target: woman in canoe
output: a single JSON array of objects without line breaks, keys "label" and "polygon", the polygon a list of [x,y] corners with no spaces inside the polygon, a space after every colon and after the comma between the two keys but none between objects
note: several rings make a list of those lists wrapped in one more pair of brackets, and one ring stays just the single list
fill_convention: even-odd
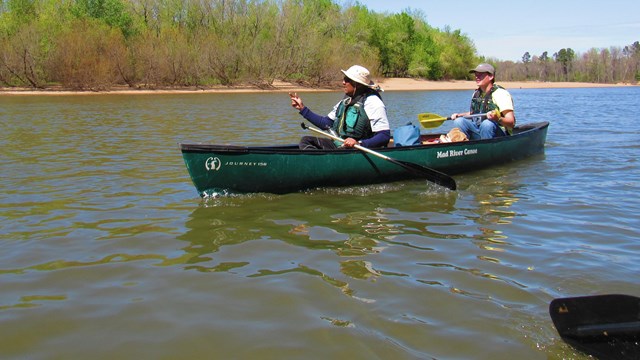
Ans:
[{"label": "woman in canoe", "polygon": [[304,118],[319,128],[335,132],[344,142],[336,142],[330,139],[312,136],[304,136],[301,140],[299,145],[300,149],[335,149],[340,146],[350,148],[357,144],[370,148],[382,147],[388,144],[391,134],[385,106],[379,94],[381,90],[370,78],[370,72],[362,66],[355,65],[350,67],[347,71],[341,70],[344,75],[343,82],[345,97],[337,103],[329,114],[324,116],[315,113],[303,104],[302,99],[296,94],[290,94],[292,107],[298,110]]}]

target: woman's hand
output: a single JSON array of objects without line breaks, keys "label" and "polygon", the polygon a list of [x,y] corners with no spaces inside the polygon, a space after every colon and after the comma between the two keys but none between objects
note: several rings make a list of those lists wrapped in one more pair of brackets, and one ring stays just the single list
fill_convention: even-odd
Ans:
[{"label": "woman's hand", "polygon": [[291,106],[296,109],[300,111],[301,110],[304,108],[304,105],[301,99],[297,94],[298,93],[289,93],[289,94],[291,101]]},{"label": "woman's hand", "polygon": [[352,148],[356,145],[358,145],[358,141],[352,138],[348,138],[344,140],[343,147],[348,148]]}]

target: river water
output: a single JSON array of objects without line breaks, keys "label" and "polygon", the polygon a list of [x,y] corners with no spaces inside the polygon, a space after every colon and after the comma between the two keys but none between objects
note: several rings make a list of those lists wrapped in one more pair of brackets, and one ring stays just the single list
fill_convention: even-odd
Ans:
[{"label": "river water", "polygon": [[[452,192],[423,181],[334,189],[325,188],[283,195],[256,194],[201,200],[190,181],[177,142],[205,142],[243,145],[293,143],[306,133],[299,126],[301,119],[284,93],[234,94],[32,96],[0,96],[0,171],[0,359],[176,359],[317,359],[338,358],[361,359],[587,359],[560,339],[547,313],[550,300],[559,297],[612,293],[640,295],[639,189],[640,174],[639,87],[578,89],[512,89],[519,123],[550,121],[545,154],[519,162],[455,176],[459,190]],[[383,95],[393,127],[416,121],[417,112],[446,114],[466,110],[470,91],[387,92]],[[302,93],[305,104],[320,113],[328,112],[341,93]],[[449,130],[450,121],[437,130]]]}]

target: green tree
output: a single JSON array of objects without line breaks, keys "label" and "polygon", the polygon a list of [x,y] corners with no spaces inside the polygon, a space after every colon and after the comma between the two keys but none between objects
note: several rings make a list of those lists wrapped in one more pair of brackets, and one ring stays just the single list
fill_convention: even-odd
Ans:
[{"label": "green tree", "polygon": [[623,54],[626,58],[628,63],[625,70],[629,73],[633,74],[635,81],[640,81],[640,42],[637,41],[632,44],[624,47]]},{"label": "green tree", "polygon": [[547,62],[549,60],[548,53],[547,51],[544,51],[539,58],[540,61],[543,62]]},{"label": "green tree", "polygon": [[561,65],[562,72],[565,80],[569,80],[569,73],[572,67],[572,64],[575,58],[575,52],[570,48],[563,48],[554,54],[555,61]]},{"label": "green tree", "polygon": [[443,79],[447,80],[454,79],[466,79],[468,76],[468,69],[474,67],[478,60],[475,47],[470,39],[459,30],[451,30],[448,26],[442,31],[433,30],[433,35],[436,40],[435,42],[440,50],[438,57],[434,59],[441,70],[441,76],[435,77],[429,79],[436,80]]},{"label": "green tree", "polygon": [[7,86],[27,86],[35,88],[42,88],[46,83],[46,72],[43,66],[45,55],[43,47],[39,46],[45,36],[32,22],[17,29],[17,31],[9,37],[0,37],[0,82]]},{"label": "green tree", "polygon": [[116,62],[123,62],[126,55],[126,50],[122,34],[119,31],[97,21],[89,19],[72,21],[69,27],[56,38],[53,50],[47,64],[52,80],[61,84],[66,87],[77,89],[105,90],[116,84],[121,80],[117,69]]},{"label": "green tree", "polygon": [[539,69],[538,78],[541,81],[547,81],[548,77],[549,69],[549,58],[548,53],[549,52],[545,51],[539,56],[538,61],[540,65]]},{"label": "green tree", "polygon": [[102,20],[109,26],[120,29],[120,30],[125,37],[129,37],[134,34],[133,20],[124,3],[122,0],[75,0],[74,5],[71,10],[73,14],[80,18],[89,17]]},{"label": "green tree", "polygon": [[6,0],[1,2],[0,3],[0,18],[2,25],[1,25],[8,34],[15,32],[21,25],[29,23],[36,19],[37,13],[36,2],[32,0]]},{"label": "green tree", "polygon": [[529,65],[531,62],[531,56],[529,52],[525,52],[522,58],[522,62],[524,65],[525,75],[525,79],[529,79]]},{"label": "green tree", "polygon": [[410,53],[414,44],[414,21],[407,13],[402,13],[380,18],[372,34],[372,45],[378,49],[380,64],[380,68],[384,76],[397,77],[403,77],[407,75],[411,58]]}]

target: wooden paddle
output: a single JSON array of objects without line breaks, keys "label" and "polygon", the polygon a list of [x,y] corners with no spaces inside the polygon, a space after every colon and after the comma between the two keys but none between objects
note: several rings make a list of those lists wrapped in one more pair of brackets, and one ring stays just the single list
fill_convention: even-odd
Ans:
[{"label": "wooden paddle", "polygon": [[[450,117],[444,117],[440,115],[432,113],[422,113],[418,115],[418,119],[423,128],[433,128],[441,126],[444,123],[442,122],[453,119]],[[467,116],[463,117],[469,119],[474,118],[486,118],[487,114],[485,112],[480,114],[475,114]]]},{"label": "wooden paddle", "polygon": [[549,312],[555,326],[562,339],[577,349],[601,359],[640,359],[640,298],[628,295],[621,295],[613,294],[553,299],[549,307]]},{"label": "wooden paddle", "polygon": [[[424,178],[434,183],[455,191],[457,187],[455,180],[451,177],[439,171],[410,162],[394,159],[370,149],[359,145],[354,145],[355,148],[393,163],[402,167],[408,171],[419,177]],[[344,139],[318,129],[308,126],[301,122],[301,127],[318,133],[344,143]]]}]

